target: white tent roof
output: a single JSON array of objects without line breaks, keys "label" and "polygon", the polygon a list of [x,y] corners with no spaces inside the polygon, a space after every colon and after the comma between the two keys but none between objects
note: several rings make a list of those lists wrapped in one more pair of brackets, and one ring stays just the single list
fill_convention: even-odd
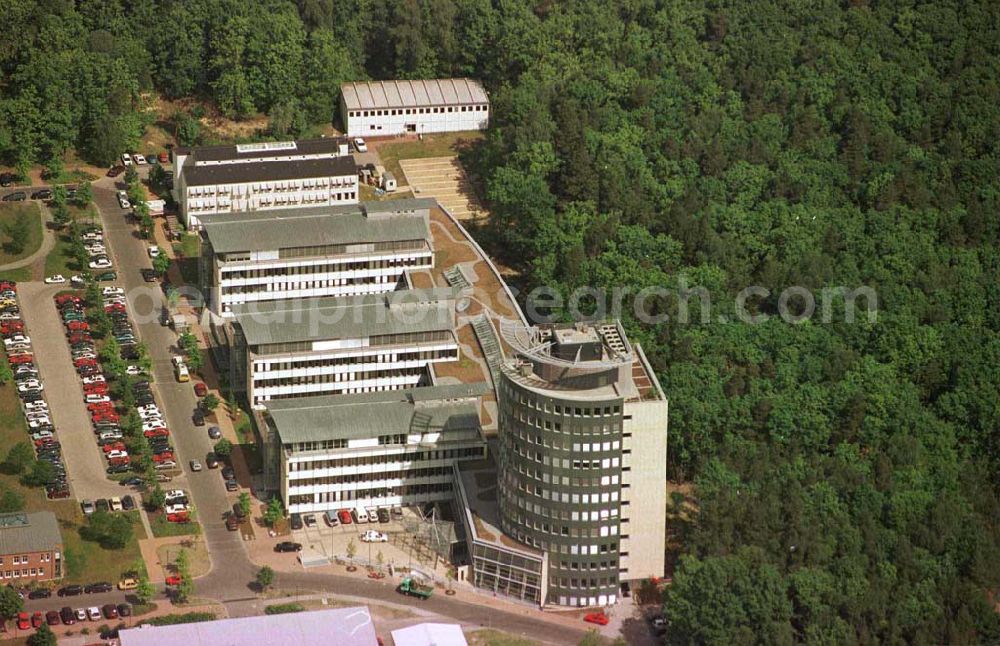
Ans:
[{"label": "white tent roof", "polygon": [[467,646],[467,642],[460,626],[456,624],[424,623],[392,631],[392,636],[396,646]]}]

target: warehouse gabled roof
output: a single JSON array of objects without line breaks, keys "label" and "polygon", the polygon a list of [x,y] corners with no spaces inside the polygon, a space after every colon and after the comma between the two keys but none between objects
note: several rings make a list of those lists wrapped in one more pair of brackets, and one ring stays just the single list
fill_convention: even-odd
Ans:
[{"label": "warehouse gabled roof", "polygon": [[230,253],[240,251],[256,251],[331,245],[391,242],[411,240],[430,240],[431,235],[427,218],[419,213],[394,213],[388,216],[380,211],[377,217],[368,217],[364,205],[344,205],[262,210],[203,215],[199,217],[215,253]]},{"label": "warehouse gabled roof", "polygon": [[249,345],[260,345],[342,339],[355,339],[386,335],[411,334],[454,329],[455,290],[448,288],[399,290],[380,294],[264,301],[232,305],[232,311]]},{"label": "warehouse gabled roof", "polygon": [[365,109],[481,104],[488,103],[487,94],[479,82],[464,78],[451,79],[421,80],[399,80],[345,83],[340,86],[346,107],[350,110]]},{"label": "warehouse gabled roof", "polygon": [[417,434],[480,430],[477,402],[472,399],[491,391],[488,383],[422,387],[392,391],[269,400],[266,405],[274,427],[283,444],[338,439],[365,439],[390,434]]},{"label": "warehouse gabled roof", "polygon": [[0,514],[0,554],[5,555],[44,551],[61,549],[62,541],[56,517],[52,512],[45,511],[32,513],[14,513]]},{"label": "warehouse gabled roof", "polygon": [[357,167],[353,157],[349,155],[331,158],[317,158],[301,160],[286,160],[248,163],[228,164],[196,165],[189,161],[184,164],[183,174],[187,186],[201,186],[258,182],[281,181],[297,179],[348,176],[357,174]]}]

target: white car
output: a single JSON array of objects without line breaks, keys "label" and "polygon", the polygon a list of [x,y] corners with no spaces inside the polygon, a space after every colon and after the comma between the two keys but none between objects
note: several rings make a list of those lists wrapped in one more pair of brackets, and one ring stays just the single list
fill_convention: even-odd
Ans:
[{"label": "white car", "polygon": [[132,164],[132,160],[129,154],[127,153],[122,153],[121,158],[124,166],[129,166]]},{"label": "white car", "polygon": [[86,249],[90,257],[99,257],[106,256],[107,250],[104,246],[100,245],[95,245]]},{"label": "white car", "polygon": [[124,191],[118,191],[117,197],[119,204],[122,209],[128,209],[131,205],[128,199],[127,193]]},{"label": "white car", "polygon": [[48,404],[44,400],[40,400],[35,402],[28,402],[24,404],[24,408],[28,411],[48,411]]},{"label": "white car", "polygon": [[354,138],[355,147],[357,151],[363,153],[368,151],[366,144],[363,138]]},{"label": "white car", "polygon": [[147,250],[150,258],[155,258],[159,256],[161,252],[159,247],[156,245],[150,245]]},{"label": "white car", "polygon": [[125,291],[123,287],[108,286],[102,288],[102,295],[106,296],[117,295],[124,295]]},{"label": "white car", "polygon": [[141,367],[137,365],[128,365],[126,369],[126,374],[132,376],[137,376],[143,374],[143,371]]},{"label": "white car", "polygon": [[43,426],[47,426],[51,424],[51,419],[47,416],[42,416],[35,418],[28,418],[28,425],[30,429],[35,429],[39,428]]},{"label": "white car", "polygon": [[133,160],[135,164],[140,165],[147,164],[146,158],[141,154],[133,154]]},{"label": "white car", "polygon": [[374,530],[367,530],[360,535],[361,541],[369,543],[382,542],[388,542],[388,534]]},{"label": "white car", "polygon": [[90,394],[85,395],[85,404],[102,403],[107,403],[111,401],[110,397],[104,395]]},{"label": "white car", "polygon": [[114,512],[123,511],[123,506],[120,498],[116,497],[112,497],[109,500],[110,511]]},{"label": "white car", "polygon": [[98,436],[99,440],[115,440],[122,439],[124,435],[120,432],[110,431],[103,431]]},{"label": "white car", "polygon": [[59,274],[51,276],[45,278],[44,281],[47,284],[61,284],[66,282],[66,278]]},{"label": "white car", "polygon": [[114,450],[107,453],[106,456],[110,461],[110,459],[123,458],[130,456],[127,451],[119,450]]},{"label": "white car", "polygon": [[88,267],[91,269],[107,269],[113,267],[113,264],[106,258],[99,258],[95,260],[88,263]]},{"label": "white car", "polygon": [[154,464],[154,469],[159,470],[172,469],[177,467],[177,463],[172,460],[167,460],[162,462]]},{"label": "white car", "polygon": [[144,405],[136,406],[136,410],[140,413],[144,411],[158,411],[158,408],[156,404],[148,404]]},{"label": "white car", "polygon": [[150,410],[138,410],[138,413],[143,422],[150,423],[154,420],[162,420],[162,414],[159,410],[154,408]]},{"label": "white car", "polygon": [[192,459],[190,462],[190,467],[193,472],[199,472],[202,470],[202,466],[200,462],[196,459]]},{"label": "white car", "polygon": [[84,377],[82,381],[85,385],[100,383],[106,383],[106,378],[102,375],[93,375],[95,376]]},{"label": "white car", "polygon": [[165,508],[165,513],[170,514],[175,514],[185,512],[189,510],[188,505],[184,504],[169,505],[169,503]]},{"label": "white car", "polygon": [[86,282],[86,278],[84,276],[80,275],[73,275],[70,279],[71,282],[74,283],[84,284]]},{"label": "white car", "polygon": [[30,337],[20,334],[18,334],[4,340],[5,346],[9,346],[19,344],[31,343]]},{"label": "white car", "polygon": [[148,423],[142,423],[142,432],[146,432],[162,430],[167,430],[165,425],[161,420],[156,422]]},{"label": "white car", "polygon": [[186,497],[184,490],[178,489],[176,490],[170,490],[165,493],[165,499],[168,503],[175,499],[182,498]]},{"label": "white car", "polygon": [[90,620],[94,621],[98,621],[102,619],[102,614],[100,608],[95,606],[87,609],[87,613]]},{"label": "white car", "polygon": [[43,384],[38,380],[34,379],[30,379],[22,382],[18,385],[18,391],[23,393],[26,392],[38,390],[39,391],[44,390]]},{"label": "white car", "polygon": [[[99,232],[89,232],[82,235],[82,239],[88,241],[103,241],[103,234]],[[124,194],[124,191],[120,191],[119,193]]]}]

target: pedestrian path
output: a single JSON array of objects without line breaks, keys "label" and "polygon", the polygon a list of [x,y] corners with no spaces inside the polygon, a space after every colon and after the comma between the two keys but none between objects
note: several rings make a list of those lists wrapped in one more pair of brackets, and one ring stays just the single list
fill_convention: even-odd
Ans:
[{"label": "pedestrian path", "polygon": [[43,204],[38,203],[40,208],[42,229],[42,241],[39,249],[27,257],[14,261],[0,265],[0,271],[4,271],[33,265],[37,261],[45,259],[49,253],[54,247],[56,242],[55,233],[46,225],[52,221],[50,210]]}]

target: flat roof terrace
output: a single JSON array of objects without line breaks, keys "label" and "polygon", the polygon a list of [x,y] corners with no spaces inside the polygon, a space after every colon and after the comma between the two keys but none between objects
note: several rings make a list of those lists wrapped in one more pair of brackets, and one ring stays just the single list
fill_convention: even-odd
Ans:
[{"label": "flat roof terrace", "polygon": [[468,505],[468,512],[471,516],[474,533],[473,539],[523,553],[535,559],[542,557],[544,552],[523,544],[504,534],[499,528],[499,514],[497,504],[498,477],[496,464],[489,458],[482,460],[461,462],[456,465],[460,478],[460,483]]}]

